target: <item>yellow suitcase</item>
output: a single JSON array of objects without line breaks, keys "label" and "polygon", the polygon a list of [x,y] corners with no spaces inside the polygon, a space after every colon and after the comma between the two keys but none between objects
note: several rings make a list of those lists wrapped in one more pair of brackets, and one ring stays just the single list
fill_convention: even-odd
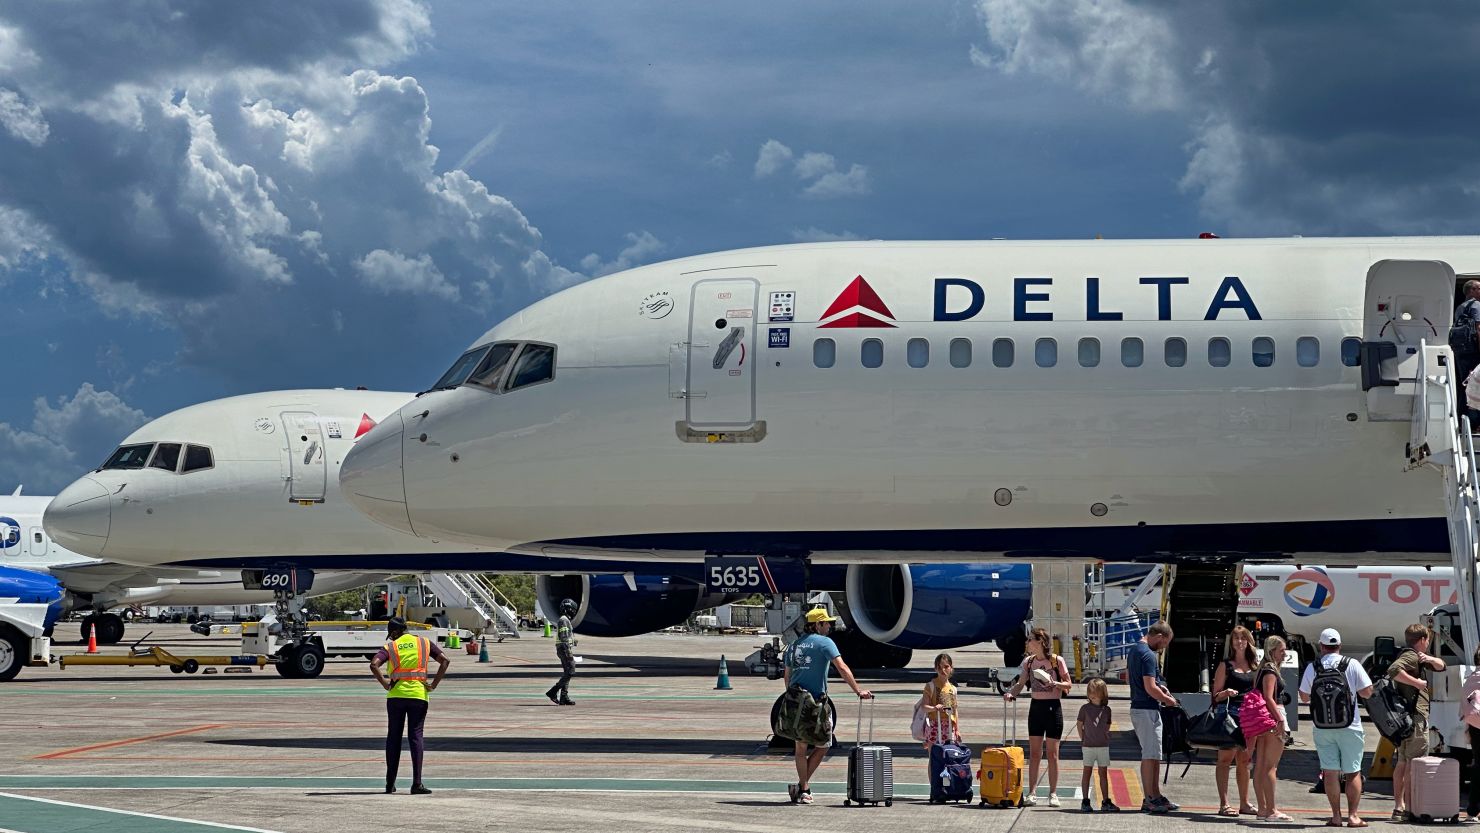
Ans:
[{"label": "yellow suitcase", "polygon": [[[1016,745],[1017,714],[1018,706],[1015,700],[1010,709],[1003,714],[1004,746],[985,749],[982,754],[981,765],[977,775],[980,785],[980,805],[1007,808],[1021,806],[1026,771],[1024,750]],[[1012,718],[1011,734],[1008,728],[1008,713]]]}]

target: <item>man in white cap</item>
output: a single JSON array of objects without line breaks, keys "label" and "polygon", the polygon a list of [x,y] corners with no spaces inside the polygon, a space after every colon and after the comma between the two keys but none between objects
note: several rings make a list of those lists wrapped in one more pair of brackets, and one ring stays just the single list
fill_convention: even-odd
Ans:
[{"label": "man in white cap", "polygon": [[[1328,627],[1320,633],[1318,641],[1320,654],[1305,670],[1300,687],[1301,702],[1308,703],[1314,728],[1313,737],[1322,773],[1322,778],[1332,813],[1330,826],[1367,827],[1359,816],[1358,809],[1362,788],[1361,768],[1364,746],[1364,734],[1357,700],[1371,697],[1372,681],[1360,662],[1341,654],[1341,636],[1337,630]],[[1341,812],[1341,784],[1344,778],[1349,813],[1344,817]]]}]

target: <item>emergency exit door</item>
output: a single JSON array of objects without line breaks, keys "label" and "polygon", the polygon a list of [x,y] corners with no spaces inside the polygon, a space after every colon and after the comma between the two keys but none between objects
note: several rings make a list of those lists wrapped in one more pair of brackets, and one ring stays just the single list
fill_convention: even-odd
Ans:
[{"label": "emergency exit door", "polygon": [[282,417],[288,441],[291,501],[321,503],[326,499],[327,467],[322,428],[318,416],[310,412],[283,412]]},{"label": "emergency exit door", "polygon": [[749,428],[756,422],[755,383],[757,365],[755,327],[759,286],[755,279],[714,279],[700,281],[693,286],[689,327],[686,396],[688,425],[695,429],[736,431]]}]

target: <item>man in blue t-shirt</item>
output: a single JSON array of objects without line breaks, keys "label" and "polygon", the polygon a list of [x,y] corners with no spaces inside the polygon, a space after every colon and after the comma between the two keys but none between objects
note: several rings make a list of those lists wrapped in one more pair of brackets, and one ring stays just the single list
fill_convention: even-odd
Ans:
[{"label": "man in blue t-shirt", "polygon": [[1156,653],[1162,650],[1172,640],[1172,629],[1164,622],[1155,622],[1138,642],[1131,646],[1128,656],[1127,680],[1130,690],[1130,711],[1133,727],[1141,748],[1141,779],[1145,794],[1141,809],[1144,813],[1163,814],[1177,810],[1180,806],[1171,802],[1161,794],[1159,772],[1162,742],[1162,727],[1161,706],[1176,707],[1177,701],[1166,688]]},{"label": "man in blue t-shirt", "polygon": [[[827,635],[836,619],[830,616],[825,608],[817,607],[806,614],[806,634],[787,648],[783,655],[784,680],[787,686],[797,685],[811,693],[814,698],[820,698],[826,693],[829,668],[835,667],[843,679],[862,700],[872,698],[872,692],[860,688],[834,642]],[[830,742],[822,747],[811,748],[805,743],[798,741],[795,745],[795,763],[800,782],[788,786],[789,797],[793,803],[811,804],[810,780],[825,756]]]}]

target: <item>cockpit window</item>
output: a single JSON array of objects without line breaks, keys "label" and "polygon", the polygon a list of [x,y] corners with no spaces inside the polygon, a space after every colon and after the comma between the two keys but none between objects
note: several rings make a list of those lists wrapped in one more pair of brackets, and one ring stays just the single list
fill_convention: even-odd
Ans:
[{"label": "cockpit window", "polygon": [[194,445],[187,445],[185,452],[182,473],[187,473],[212,468],[214,464],[211,448]]},{"label": "cockpit window", "polygon": [[454,388],[462,384],[472,374],[490,348],[486,345],[467,352],[460,356],[457,360],[429,390],[434,391]]},{"label": "cockpit window", "polygon": [[507,390],[513,390],[553,379],[555,350],[553,346],[532,343],[525,345],[519,356],[511,373]]},{"label": "cockpit window", "polygon": [[173,473],[177,469],[182,446],[178,443],[159,443],[149,463],[149,467],[160,469]]},{"label": "cockpit window", "polygon": [[497,391],[503,379],[504,373],[517,347],[517,343],[495,343],[476,369],[468,379],[469,383],[479,385]]},{"label": "cockpit window", "polygon": [[154,447],[153,443],[120,446],[102,466],[101,470],[118,469],[143,469]]}]

